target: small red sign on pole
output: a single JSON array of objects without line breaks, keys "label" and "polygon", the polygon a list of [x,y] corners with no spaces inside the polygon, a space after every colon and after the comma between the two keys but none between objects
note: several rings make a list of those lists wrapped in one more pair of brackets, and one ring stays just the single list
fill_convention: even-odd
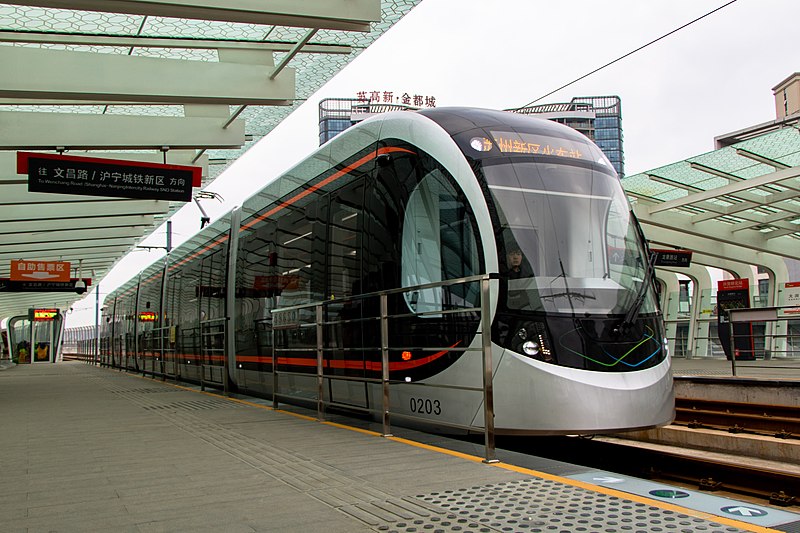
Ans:
[{"label": "small red sign on pole", "polygon": [[59,309],[34,309],[33,320],[36,321],[50,321],[54,320],[59,313]]}]

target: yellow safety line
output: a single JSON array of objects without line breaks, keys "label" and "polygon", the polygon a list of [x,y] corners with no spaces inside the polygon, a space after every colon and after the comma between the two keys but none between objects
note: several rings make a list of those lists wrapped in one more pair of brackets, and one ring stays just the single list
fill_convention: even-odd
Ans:
[{"label": "yellow safety line", "polygon": [[[623,499],[645,504],[651,506],[738,528],[756,533],[782,533],[778,530],[760,526],[652,499],[623,491],[513,465],[500,462],[486,464],[489,466],[544,479]],[[383,437],[381,433],[329,421],[320,421],[313,417],[264,405],[191,388],[145,376],[134,375],[137,377],[154,381],[186,391],[204,394],[249,406],[268,410],[296,417],[304,420],[318,422],[325,425],[373,436],[382,437],[400,443],[478,463],[483,463],[484,459],[480,457],[436,446],[426,444],[399,437],[391,436]]]}]

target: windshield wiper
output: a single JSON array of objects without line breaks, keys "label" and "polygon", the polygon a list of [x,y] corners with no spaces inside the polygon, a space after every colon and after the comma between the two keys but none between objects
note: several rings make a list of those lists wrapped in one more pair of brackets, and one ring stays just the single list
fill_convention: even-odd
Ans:
[{"label": "windshield wiper", "polygon": [[637,318],[640,311],[644,303],[648,287],[650,286],[655,270],[655,265],[657,254],[651,251],[647,264],[644,278],[632,305],[628,310],[624,319],[615,329],[615,333],[623,333],[631,327]]},{"label": "windshield wiper", "polygon": [[540,295],[540,299],[553,299],[561,297],[566,297],[570,298],[573,297],[579,300],[584,301],[587,299],[596,300],[596,297],[588,294],[571,291],[566,291],[564,292],[555,293],[548,295]]}]

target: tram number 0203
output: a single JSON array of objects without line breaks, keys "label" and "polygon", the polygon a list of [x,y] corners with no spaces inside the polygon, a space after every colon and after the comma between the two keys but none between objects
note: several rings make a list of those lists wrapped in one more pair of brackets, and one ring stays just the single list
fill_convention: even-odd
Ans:
[{"label": "tram number 0203", "polygon": [[411,397],[410,400],[410,408],[413,413],[433,415],[440,415],[442,411],[440,401],[435,400]]}]

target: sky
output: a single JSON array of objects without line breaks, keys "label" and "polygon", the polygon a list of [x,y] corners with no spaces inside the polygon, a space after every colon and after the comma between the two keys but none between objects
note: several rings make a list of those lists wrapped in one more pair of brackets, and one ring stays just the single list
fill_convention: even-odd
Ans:
[{"label": "sky", "polygon": [[[318,102],[324,98],[354,98],[359,91],[389,91],[435,97],[437,107],[466,106],[501,109],[523,106],[725,4],[731,0],[567,0],[548,2],[537,0],[424,0],[206,188],[221,194],[225,202],[203,201],[203,205],[213,220],[231,209],[318,148]],[[800,18],[800,0],[738,0],[711,15],[537,102],[542,103],[568,102],[574,96],[616,95],[621,97],[626,175],[632,175],[713,150],[713,137],[775,119],[774,98],[771,89],[800,68],[797,23]],[[101,298],[164,253],[136,251],[120,262],[101,283]],[[191,203],[173,216],[173,241],[176,246],[198,231],[200,211]],[[94,324],[94,290],[68,314],[67,327]],[[164,246],[165,230],[162,225],[141,245]]]}]

